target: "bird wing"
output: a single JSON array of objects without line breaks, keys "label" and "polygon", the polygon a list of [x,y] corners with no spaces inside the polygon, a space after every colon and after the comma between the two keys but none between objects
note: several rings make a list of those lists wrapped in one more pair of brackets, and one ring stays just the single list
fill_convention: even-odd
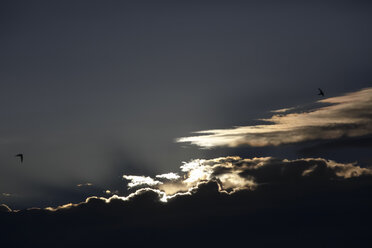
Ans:
[{"label": "bird wing", "polygon": [[21,162],[23,162],[23,154],[18,154],[16,155],[15,156],[15,157],[19,157]]}]

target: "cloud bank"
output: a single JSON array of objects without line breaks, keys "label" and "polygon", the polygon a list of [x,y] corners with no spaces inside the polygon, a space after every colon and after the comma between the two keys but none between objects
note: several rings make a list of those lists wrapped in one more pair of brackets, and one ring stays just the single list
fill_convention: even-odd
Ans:
[{"label": "cloud bank", "polygon": [[[240,191],[247,191],[251,192],[259,190],[262,187],[282,185],[300,184],[304,183],[315,186],[320,182],[329,182],[335,180],[341,181],[356,178],[366,178],[372,181],[372,168],[363,168],[354,163],[338,163],[334,161],[321,158],[305,158],[292,160],[269,157],[242,158],[238,156],[229,156],[210,159],[195,159],[188,162],[184,162],[180,167],[180,172],[176,173],[172,172],[155,176],[156,179],[148,176],[128,175],[123,175],[129,189],[134,189],[133,193],[126,196],[119,196],[110,191],[109,193],[113,194],[110,198],[91,196],[84,202],[75,204],[71,203],[56,207],[48,207],[44,210],[53,211],[74,208],[88,203],[93,199],[102,201],[106,203],[119,200],[125,202],[129,202],[133,199],[143,194],[150,192],[155,195],[158,202],[168,202],[179,197],[190,196],[197,191],[200,185],[211,183],[218,185],[218,192],[222,194],[231,195]],[[12,211],[7,205],[1,205],[2,211]]]},{"label": "cloud bank", "polygon": [[[370,197],[372,190],[372,172],[370,168],[362,168],[354,164],[344,164],[319,158],[285,160],[268,157],[247,159],[236,157],[222,157],[208,160],[198,159],[182,164],[180,173],[157,177],[160,183],[154,184],[148,178],[143,176],[149,184],[130,185],[136,191],[127,196],[90,197],[84,202],[76,204],[68,204],[54,208],[13,211],[5,205],[0,205],[0,212],[2,244],[7,247],[23,247],[27,246],[44,247],[89,247],[125,245],[138,247],[151,246],[172,247],[181,243],[186,246],[198,245],[222,247],[246,244],[256,247],[322,247],[367,247],[371,240],[370,231],[372,201]],[[126,177],[137,181],[136,177]],[[173,192],[167,192],[173,186]]]},{"label": "cloud bank", "polygon": [[242,145],[246,145],[258,147],[267,146],[275,146],[292,143],[321,139],[334,139],[342,137],[354,137],[372,134],[372,88],[367,88],[359,91],[336,97],[329,98],[318,101],[318,103],[327,104],[325,106],[298,113],[285,113],[289,110],[293,110],[293,108],[284,109],[275,111],[275,115],[268,119],[261,119],[271,124],[236,127],[229,129],[218,129],[201,131],[195,132],[198,136],[184,137],[178,138],[176,141],[181,143],[186,142],[203,148],[224,147],[236,147]]},{"label": "cloud bank", "polygon": [[211,159],[196,159],[189,162],[184,162],[180,169],[180,174],[172,173],[154,176],[158,179],[156,180],[150,177],[140,176],[124,175],[123,177],[129,180],[128,187],[133,188],[140,186],[155,189],[165,193],[169,197],[178,193],[186,193],[195,188],[201,183],[213,181],[217,183],[221,192],[230,194],[240,190],[254,190],[262,184],[267,184],[284,183],[289,180],[293,181],[314,180],[314,181],[325,180],[346,179],[364,176],[372,176],[372,169],[368,168],[362,168],[353,163],[338,163],[334,161],[320,158],[307,158],[292,160],[272,158],[274,157],[248,158],[245,159],[238,156],[230,156]]}]

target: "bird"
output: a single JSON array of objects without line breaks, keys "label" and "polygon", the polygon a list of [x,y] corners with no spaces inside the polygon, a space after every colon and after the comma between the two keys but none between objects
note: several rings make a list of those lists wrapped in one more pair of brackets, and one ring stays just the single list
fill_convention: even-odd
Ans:
[{"label": "bird", "polygon": [[318,95],[324,96],[324,92],[319,88],[318,87],[319,92]]},{"label": "bird", "polygon": [[23,154],[21,153],[17,154],[16,153],[15,157],[19,157],[20,158],[20,162],[23,163]]}]

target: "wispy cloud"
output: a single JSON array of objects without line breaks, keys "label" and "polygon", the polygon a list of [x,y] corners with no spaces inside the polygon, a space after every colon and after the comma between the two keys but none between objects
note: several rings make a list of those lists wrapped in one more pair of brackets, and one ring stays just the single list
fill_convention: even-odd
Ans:
[{"label": "wispy cloud", "polygon": [[0,204],[0,213],[3,212],[12,212],[12,208],[11,210],[7,205],[3,204]]},{"label": "wispy cloud", "polygon": [[162,175],[156,175],[156,178],[159,178],[171,180],[179,179],[181,177],[178,174],[174,173],[170,172],[172,173],[160,174]]},{"label": "wispy cloud", "polygon": [[78,187],[91,186],[94,184],[88,182],[88,183],[77,184],[76,186]]},{"label": "wispy cloud", "polygon": [[294,113],[284,113],[292,108],[273,111],[277,113],[270,118],[261,120],[270,123],[264,125],[244,126],[227,129],[218,129],[194,132],[199,135],[188,137],[183,137],[176,139],[177,142],[194,144],[203,148],[224,147],[236,147],[242,145],[246,145],[258,147],[263,146],[276,146],[284,144],[300,142],[319,139],[334,139],[346,136],[351,137],[362,136],[372,133],[372,88],[368,88],[359,91],[336,97],[329,98],[318,101],[318,103],[325,104],[324,106],[306,111]]},{"label": "wispy cloud", "polygon": [[284,113],[295,109],[295,107],[290,107],[292,108],[285,108],[281,109],[273,110],[270,112],[277,113]]},{"label": "wispy cloud", "polygon": [[123,175],[123,178],[130,181],[128,184],[128,188],[129,186],[130,188],[139,186],[143,185],[147,185],[151,186],[159,184],[161,184],[161,182],[153,179],[150,177],[143,176],[127,175]]}]

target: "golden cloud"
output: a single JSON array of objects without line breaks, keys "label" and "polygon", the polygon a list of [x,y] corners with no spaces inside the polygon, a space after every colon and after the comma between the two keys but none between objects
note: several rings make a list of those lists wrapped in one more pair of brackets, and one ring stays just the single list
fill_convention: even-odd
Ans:
[{"label": "golden cloud", "polygon": [[261,120],[271,124],[248,126],[235,127],[230,129],[219,129],[199,131],[194,133],[201,135],[177,138],[175,142],[188,143],[199,146],[203,148],[224,147],[236,147],[242,145],[246,145],[258,147],[267,146],[275,146],[292,143],[321,139],[336,139],[344,136],[353,137],[367,135],[372,133],[372,88],[368,88],[359,91],[336,97],[329,98],[318,101],[318,103],[325,104],[325,106],[296,113],[284,113],[294,108],[289,108],[275,111],[275,115],[268,119]]}]

